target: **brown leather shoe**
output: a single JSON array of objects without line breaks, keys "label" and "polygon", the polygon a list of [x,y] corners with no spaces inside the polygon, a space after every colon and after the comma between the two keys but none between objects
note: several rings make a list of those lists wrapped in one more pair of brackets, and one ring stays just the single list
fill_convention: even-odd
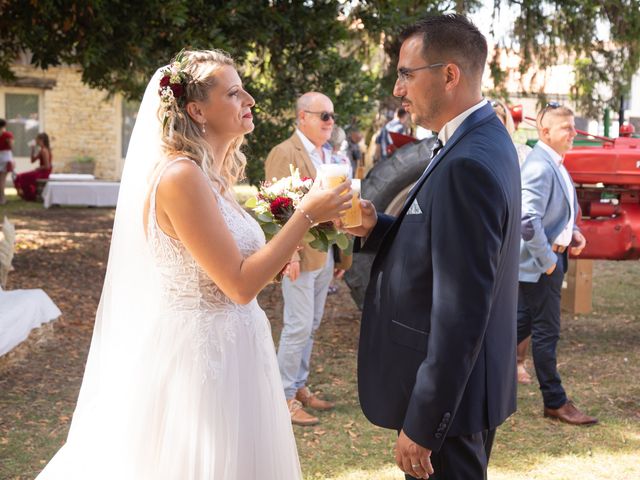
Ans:
[{"label": "brown leather shoe", "polygon": [[311,415],[304,410],[301,403],[294,398],[286,401],[287,403],[291,417],[292,424],[302,426],[311,426],[315,425],[319,423],[319,419]]},{"label": "brown leather shoe", "polygon": [[527,371],[524,363],[517,362],[517,380],[519,384],[523,384],[528,385],[532,383],[532,379],[530,375]]},{"label": "brown leather shoe", "polygon": [[307,386],[298,389],[295,398],[305,407],[323,411],[333,409],[335,405],[331,402],[324,400],[320,399],[317,395],[312,393]]},{"label": "brown leather shoe", "polygon": [[557,409],[544,408],[544,417],[560,420],[561,421],[573,425],[592,425],[598,423],[598,419],[587,415],[578,410],[575,406],[572,401],[567,401],[564,405]]}]

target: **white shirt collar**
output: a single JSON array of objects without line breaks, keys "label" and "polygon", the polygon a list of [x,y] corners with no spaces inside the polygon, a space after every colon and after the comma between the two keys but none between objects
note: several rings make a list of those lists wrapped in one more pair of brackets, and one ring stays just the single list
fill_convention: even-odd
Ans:
[{"label": "white shirt collar", "polygon": [[554,162],[559,166],[562,164],[563,158],[560,154],[559,154],[551,147],[545,143],[541,140],[538,140],[537,145],[538,145],[549,154]]},{"label": "white shirt collar", "polygon": [[298,129],[296,127],[296,132],[301,140],[307,152],[309,157],[316,168],[320,165],[326,163],[330,163],[331,159],[331,150],[325,147],[324,145],[318,148]]},{"label": "white shirt collar", "polygon": [[318,148],[297,128],[296,127],[296,132],[301,140],[303,144],[303,145],[309,154],[311,154],[318,151]]},{"label": "white shirt collar", "polygon": [[452,136],[459,126],[463,123],[465,119],[475,111],[487,104],[487,99],[482,99],[479,103],[466,110],[445,124],[441,130],[438,134],[438,138],[439,138],[444,146]]}]

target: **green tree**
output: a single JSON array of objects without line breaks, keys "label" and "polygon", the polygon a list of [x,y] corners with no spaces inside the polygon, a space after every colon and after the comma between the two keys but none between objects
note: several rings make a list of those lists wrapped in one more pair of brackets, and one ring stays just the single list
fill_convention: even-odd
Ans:
[{"label": "green tree", "polygon": [[[575,82],[572,88],[572,95],[582,113],[596,119],[607,106],[617,108],[620,97],[628,95],[633,77],[640,67],[640,0],[493,0],[494,18],[504,9],[512,9],[514,18],[513,29],[496,43],[495,52],[504,47],[521,56],[519,68],[522,74],[532,67],[543,69],[561,62],[574,64]],[[382,41],[386,53],[390,61],[382,80],[385,92],[391,91],[394,79],[393,67],[397,61],[397,28],[424,15],[453,11],[466,14],[476,11],[483,2],[473,0],[441,1],[396,0],[391,2],[380,0],[363,0],[356,3],[352,13],[364,23],[364,33],[370,44]],[[496,88],[493,93],[505,97],[504,83],[507,77],[496,55],[490,60],[489,69]],[[544,92],[533,92],[539,94],[541,104],[545,102]]]},{"label": "green tree", "polygon": [[[262,162],[270,148],[290,134],[293,128],[295,98],[305,91],[318,90],[332,97],[342,125],[350,124],[353,117],[366,124],[379,100],[390,105],[398,50],[397,37],[399,28],[428,13],[456,12],[471,13],[482,4],[481,0],[149,0],[138,2],[124,0],[0,0],[0,78],[12,78],[11,64],[21,51],[31,52],[32,65],[44,68],[65,63],[79,66],[84,82],[91,86],[125,94],[130,99],[138,99],[150,75],[182,48],[221,48],[231,53],[241,67],[249,90],[256,97],[256,132],[249,136],[249,177],[254,182],[262,178]],[[640,0],[493,0],[494,11],[512,7],[516,12],[511,41],[502,38],[499,46],[512,49],[521,55],[521,71],[535,65],[542,68],[556,63],[563,58],[571,58],[577,68],[573,94],[583,112],[595,118],[606,104],[616,106],[619,96],[628,93],[632,76],[640,66]],[[493,78],[499,88],[506,74],[495,60],[490,66]],[[602,84],[610,86],[611,94],[603,98]],[[598,33],[603,31],[610,36],[605,42]]]},{"label": "green tree", "polygon": [[378,65],[378,76],[383,97],[380,99],[391,108],[396,105],[391,94],[396,78],[396,72],[395,67],[398,61],[399,47],[398,37],[402,29],[407,25],[429,14],[441,14],[447,12],[455,12],[465,14],[475,11],[481,4],[482,0],[397,0],[393,1],[377,0],[364,0],[353,2],[351,13],[352,21],[362,24],[361,34],[358,39],[361,46],[360,56],[369,64],[376,63],[373,59],[377,52],[376,46],[383,49],[386,59],[385,65]]},{"label": "green tree", "polygon": [[32,65],[44,68],[65,63],[79,66],[84,82],[91,86],[125,94],[130,99],[140,98],[144,86],[156,68],[165,64],[182,48],[220,48],[231,53],[244,73],[248,89],[256,97],[256,132],[248,137],[250,162],[247,170],[250,180],[255,182],[262,178],[262,162],[271,147],[288,136],[293,129],[295,98],[306,91],[315,90],[327,93],[334,101],[341,123],[349,123],[350,119],[372,109],[379,87],[371,72],[364,71],[360,59],[342,54],[352,36],[343,11],[344,4],[336,0],[311,1],[261,0],[227,1],[193,0],[147,0],[141,3],[122,0],[79,1],[75,0],[7,0],[0,3],[0,76],[12,78],[11,63],[23,49],[32,53]]},{"label": "green tree", "polygon": [[607,106],[618,108],[620,96],[628,95],[633,77],[640,67],[640,0],[504,0],[495,0],[496,7],[516,7],[512,48],[521,55],[522,61],[519,68],[522,72],[534,65],[544,68],[558,63],[559,59],[568,60],[574,65],[576,77],[571,93],[580,110],[588,117],[597,118]]}]

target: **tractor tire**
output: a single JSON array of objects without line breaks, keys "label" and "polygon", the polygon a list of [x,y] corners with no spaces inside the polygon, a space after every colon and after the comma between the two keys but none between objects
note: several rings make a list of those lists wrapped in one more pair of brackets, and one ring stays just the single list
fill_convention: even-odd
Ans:
[{"label": "tractor tire", "polygon": [[[395,216],[401,209],[407,194],[423,172],[429,162],[432,147],[436,140],[435,136],[413,143],[396,150],[393,155],[386,160],[378,162],[369,172],[362,182],[362,198],[372,201],[378,212],[383,212]],[[351,267],[345,274],[344,279],[350,289],[352,298],[361,310],[368,283],[374,256],[368,253],[356,253],[353,258],[353,263]]]}]

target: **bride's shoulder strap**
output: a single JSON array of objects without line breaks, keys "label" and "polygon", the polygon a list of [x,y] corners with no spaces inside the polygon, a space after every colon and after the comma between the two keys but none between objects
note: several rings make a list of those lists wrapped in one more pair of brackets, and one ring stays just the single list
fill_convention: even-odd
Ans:
[{"label": "bride's shoulder strap", "polygon": [[189,158],[185,157],[177,157],[159,163],[156,167],[152,175],[152,181],[151,188],[149,196],[149,201],[150,205],[155,211],[156,197],[157,191],[161,180],[163,176],[169,167],[178,163],[179,162],[189,162],[193,163],[196,167],[200,168],[197,163],[193,160]]},{"label": "bride's shoulder strap", "polygon": [[161,180],[168,168],[180,162],[190,162],[194,164],[197,168],[200,168],[198,164],[193,160],[187,157],[178,157],[176,158],[169,159],[158,164],[154,172],[153,176],[153,180],[152,191],[154,195],[156,191]]}]

